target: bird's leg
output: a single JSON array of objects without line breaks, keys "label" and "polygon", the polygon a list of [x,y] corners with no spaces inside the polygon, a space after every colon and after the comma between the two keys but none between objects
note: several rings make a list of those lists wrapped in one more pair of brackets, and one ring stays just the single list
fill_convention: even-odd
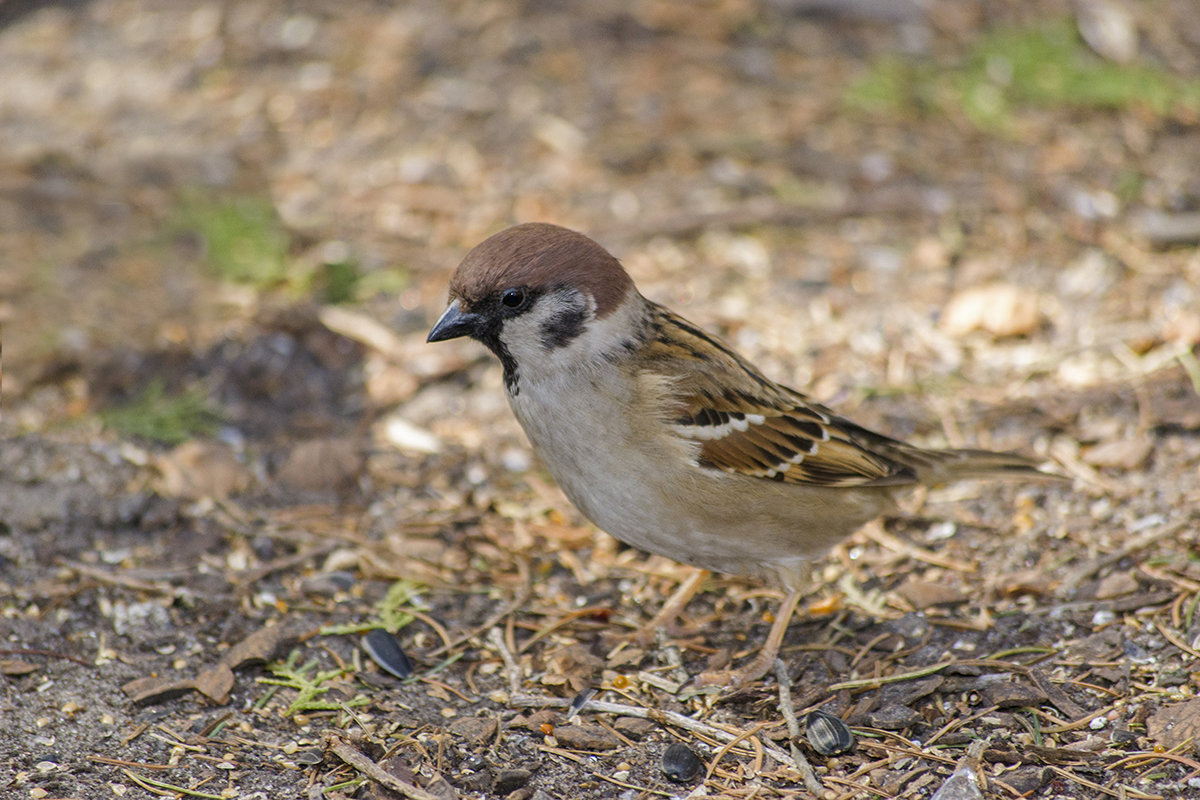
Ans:
[{"label": "bird's leg", "polygon": [[646,647],[654,643],[659,629],[670,630],[676,620],[703,583],[711,574],[708,570],[695,569],[679,586],[656,615],[631,638],[639,646]]},{"label": "bird's leg", "polygon": [[705,672],[696,678],[696,686],[726,686],[735,689],[760,678],[770,671],[777,656],[783,639],[802,594],[799,589],[791,589],[782,602],[766,641],[753,660],[737,670],[724,670]]}]

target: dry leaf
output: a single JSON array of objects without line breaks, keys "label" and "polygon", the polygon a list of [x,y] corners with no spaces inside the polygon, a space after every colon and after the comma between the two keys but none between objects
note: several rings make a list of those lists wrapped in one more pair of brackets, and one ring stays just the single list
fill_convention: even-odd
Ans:
[{"label": "dry leaf", "polygon": [[1152,740],[1170,750],[1192,739],[1194,751],[1195,744],[1200,741],[1200,698],[1184,702],[1165,705],[1152,714],[1147,721],[1147,733]]}]

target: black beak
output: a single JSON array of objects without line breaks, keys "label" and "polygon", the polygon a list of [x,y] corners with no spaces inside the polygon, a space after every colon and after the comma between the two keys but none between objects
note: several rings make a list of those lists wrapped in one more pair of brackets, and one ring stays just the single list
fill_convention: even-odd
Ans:
[{"label": "black beak", "polygon": [[427,342],[438,342],[471,335],[476,331],[479,319],[478,315],[462,311],[459,306],[459,300],[453,300],[430,331],[427,337]]}]

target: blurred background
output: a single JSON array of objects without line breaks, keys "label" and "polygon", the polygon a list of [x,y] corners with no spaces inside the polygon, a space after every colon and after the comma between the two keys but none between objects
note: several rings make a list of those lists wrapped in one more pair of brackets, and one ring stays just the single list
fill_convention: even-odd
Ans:
[{"label": "blurred background", "polygon": [[[59,710],[75,690],[100,698],[143,671],[183,671],[176,653],[205,654],[300,601],[322,620],[362,613],[398,575],[426,582],[440,619],[456,631],[477,624],[537,573],[532,608],[609,603],[630,627],[679,577],[668,562],[627,553],[586,526],[535,463],[504,402],[498,366],[472,341],[425,346],[425,333],[444,307],[448,276],[468,249],[503,226],[540,219],[585,231],[621,258],[645,294],[729,339],[769,374],[890,433],[925,443],[1017,449],[1055,458],[1080,484],[1046,502],[1036,488],[944,494],[928,515],[957,523],[907,532],[949,558],[938,566],[864,538],[825,566],[884,593],[867,618],[944,603],[943,585],[965,586],[951,602],[984,599],[1017,615],[1054,597],[1134,596],[1164,584],[1194,598],[1196,524],[1200,415],[1200,17],[1194,0],[853,0],[284,2],[280,0],[0,2],[0,321],[4,354],[0,452],[0,593],[13,641],[45,649],[116,648],[93,686],[70,674],[42,702]],[[1156,574],[1097,589],[1102,555],[1159,528]],[[1058,629],[1039,617],[1027,626],[1061,642],[1111,625],[1089,613]],[[751,608],[744,626],[713,623],[728,636],[761,623],[752,592],[707,600],[726,614]],[[107,712],[132,728],[139,714],[116,699]],[[536,647],[531,668],[572,673]],[[1121,634],[1156,649],[1134,621]],[[331,575],[323,596],[306,581]],[[437,644],[423,628],[416,650]],[[899,583],[914,568],[925,581]]]},{"label": "blurred background", "polygon": [[[5,336],[7,421],[24,427],[66,422],[144,381],[145,374],[96,395],[94,367],[114,350],[201,355],[265,305],[350,303],[403,335],[424,329],[442,301],[446,276],[467,248],[508,223],[545,219],[588,232],[622,257],[647,293],[729,333],[782,378],[805,386],[839,369],[817,393],[829,399],[845,384],[897,385],[959,367],[976,310],[944,328],[944,313],[959,290],[999,281],[1016,289],[997,298],[1015,317],[991,325],[999,338],[1023,337],[1024,359],[1042,363],[1040,347],[1129,343],[1141,353],[1165,340],[1198,339],[1195,245],[1200,191],[1200,23],[1189,0],[1006,3],[839,0],[734,0],[696,4],[667,2],[146,3],[113,1],[50,3],[9,1],[0,8],[0,315]],[[18,401],[46,385],[55,390],[26,410]],[[828,344],[840,349],[829,365],[818,358]]]}]

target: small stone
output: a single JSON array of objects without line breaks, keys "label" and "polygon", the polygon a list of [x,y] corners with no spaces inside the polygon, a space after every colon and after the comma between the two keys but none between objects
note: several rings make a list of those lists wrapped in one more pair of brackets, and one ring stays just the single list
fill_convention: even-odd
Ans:
[{"label": "small stone", "polygon": [[1042,321],[1038,295],[1032,290],[1011,284],[996,283],[987,285],[970,287],[960,292],[950,299],[945,308],[942,319],[942,328],[952,336],[961,336],[977,330],[991,334],[995,337],[1005,337],[1029,334],[1035,330]]},{"label": "small stone", "polygon": [[570,749],[593,751],[603,751],[614,750],[621,746],[621,742],[611,733],[599,725],[589,724],[568,725],[555,728],[554,735],[561,746]]},{"label": "small stone", "polygon": [[1134,216],[1133,223],[1135,230],[1152,244],[1161,247],[1183,245],[1193,245],[1200,242],[1200,212],[1169,212],[1153,209],[1148,209]]},{"label": "small stone", "polygon": [[1081,37],[1095,52],[1106,59],[1121,64],[1127,64],[1137,57],[1139,49],[1139,35],[1137,23],[1129,8],[1118,0],[1092,0],[1091,2],[1076,4],[1077,26]]},{"label": "small stone", "polygon": [[1136,579],[1127,572],[1120,571],[1112,573],[1101,580],[1096,588],[1095,599],[1100,600],[1111,599],[1133,593],[1139,589],[1139,585]]},{"label": "small stone", "polygon": [[347,591],[354,585],[355,579],[352,572],[339,570],[337,571],[325,572],[305,578],[301,583],[301,588],[306,594],[327,597],[332,597],[341,592]]},{"label": "small stone", "polygon": [[508,794],[525,786],[532,776],[533,772],[527,768],[503,769],[495,777],[494,792],[498,794]]},{"label": "small stone", "polygon": [[[1154,657],[1142,646],[1136,642],[1128,640],[1122,641],[1122,653],[1133,663],[1148,663],[1153,661]],[[1160,685],[1163,685],[1161,679],[1160,675]]]},{"label": "small stone", "polygon": [[963,765],[958,768],[935,793],[930,800],[984,800],[984,796],[979,786],[979,781],[974,772],[969,766]]},{"label": "small stone", "polygon": [[1036,707],[1047,701],[1047,694],[1025,684],[1008,681],[998,681],[985,685],[980,691],[980,696],[983,703],[1001,708],[1026,707]]},{"label": "small stone", "polygon": [[675,742],[666,748],[661,757],[660,766],[665,776],[673,782],[684,783],[691,782],[703,772],[703,763],[690,748],[680,742]]},{"label": "small stone", "polygon": [[1024,796],[1030,796],[1044,785],[1046,781],[1046,771],[1043,767],[1035,766],[1018,766],[1012,770],[1004,773],[1004,782]]},{"label": "small stone", "polygon": [[485,717],[463,717],[454,721],[449,727],[450,732],[464,739],[474,745],[481,745],[488,744],[494,739],[498,726],[496,719]]},{"label": "small stone", "polygon": [[868,722],[871,727],[894,731],[904,729],[921,720],[920,715],[912,709],[898,704],[891,704],[872,712],[867,715]]},{"label": "small stone", "polygon": [[627,717],[619,717],[614,721],[613,726],[619,732],[633,739],[640,739],[655,729],[656,725],[651,721],[643,718]]},{"label": "small stone", "polygon": [[1081,456],[1083,461],[1092,466],[1103,468],[1116,468],[1124,470],[1135,470],[1143,464],[1153,451],[1155,443],[1148,437],[1137,437],[1112,440],[1100,443],[1084,451]]}]

